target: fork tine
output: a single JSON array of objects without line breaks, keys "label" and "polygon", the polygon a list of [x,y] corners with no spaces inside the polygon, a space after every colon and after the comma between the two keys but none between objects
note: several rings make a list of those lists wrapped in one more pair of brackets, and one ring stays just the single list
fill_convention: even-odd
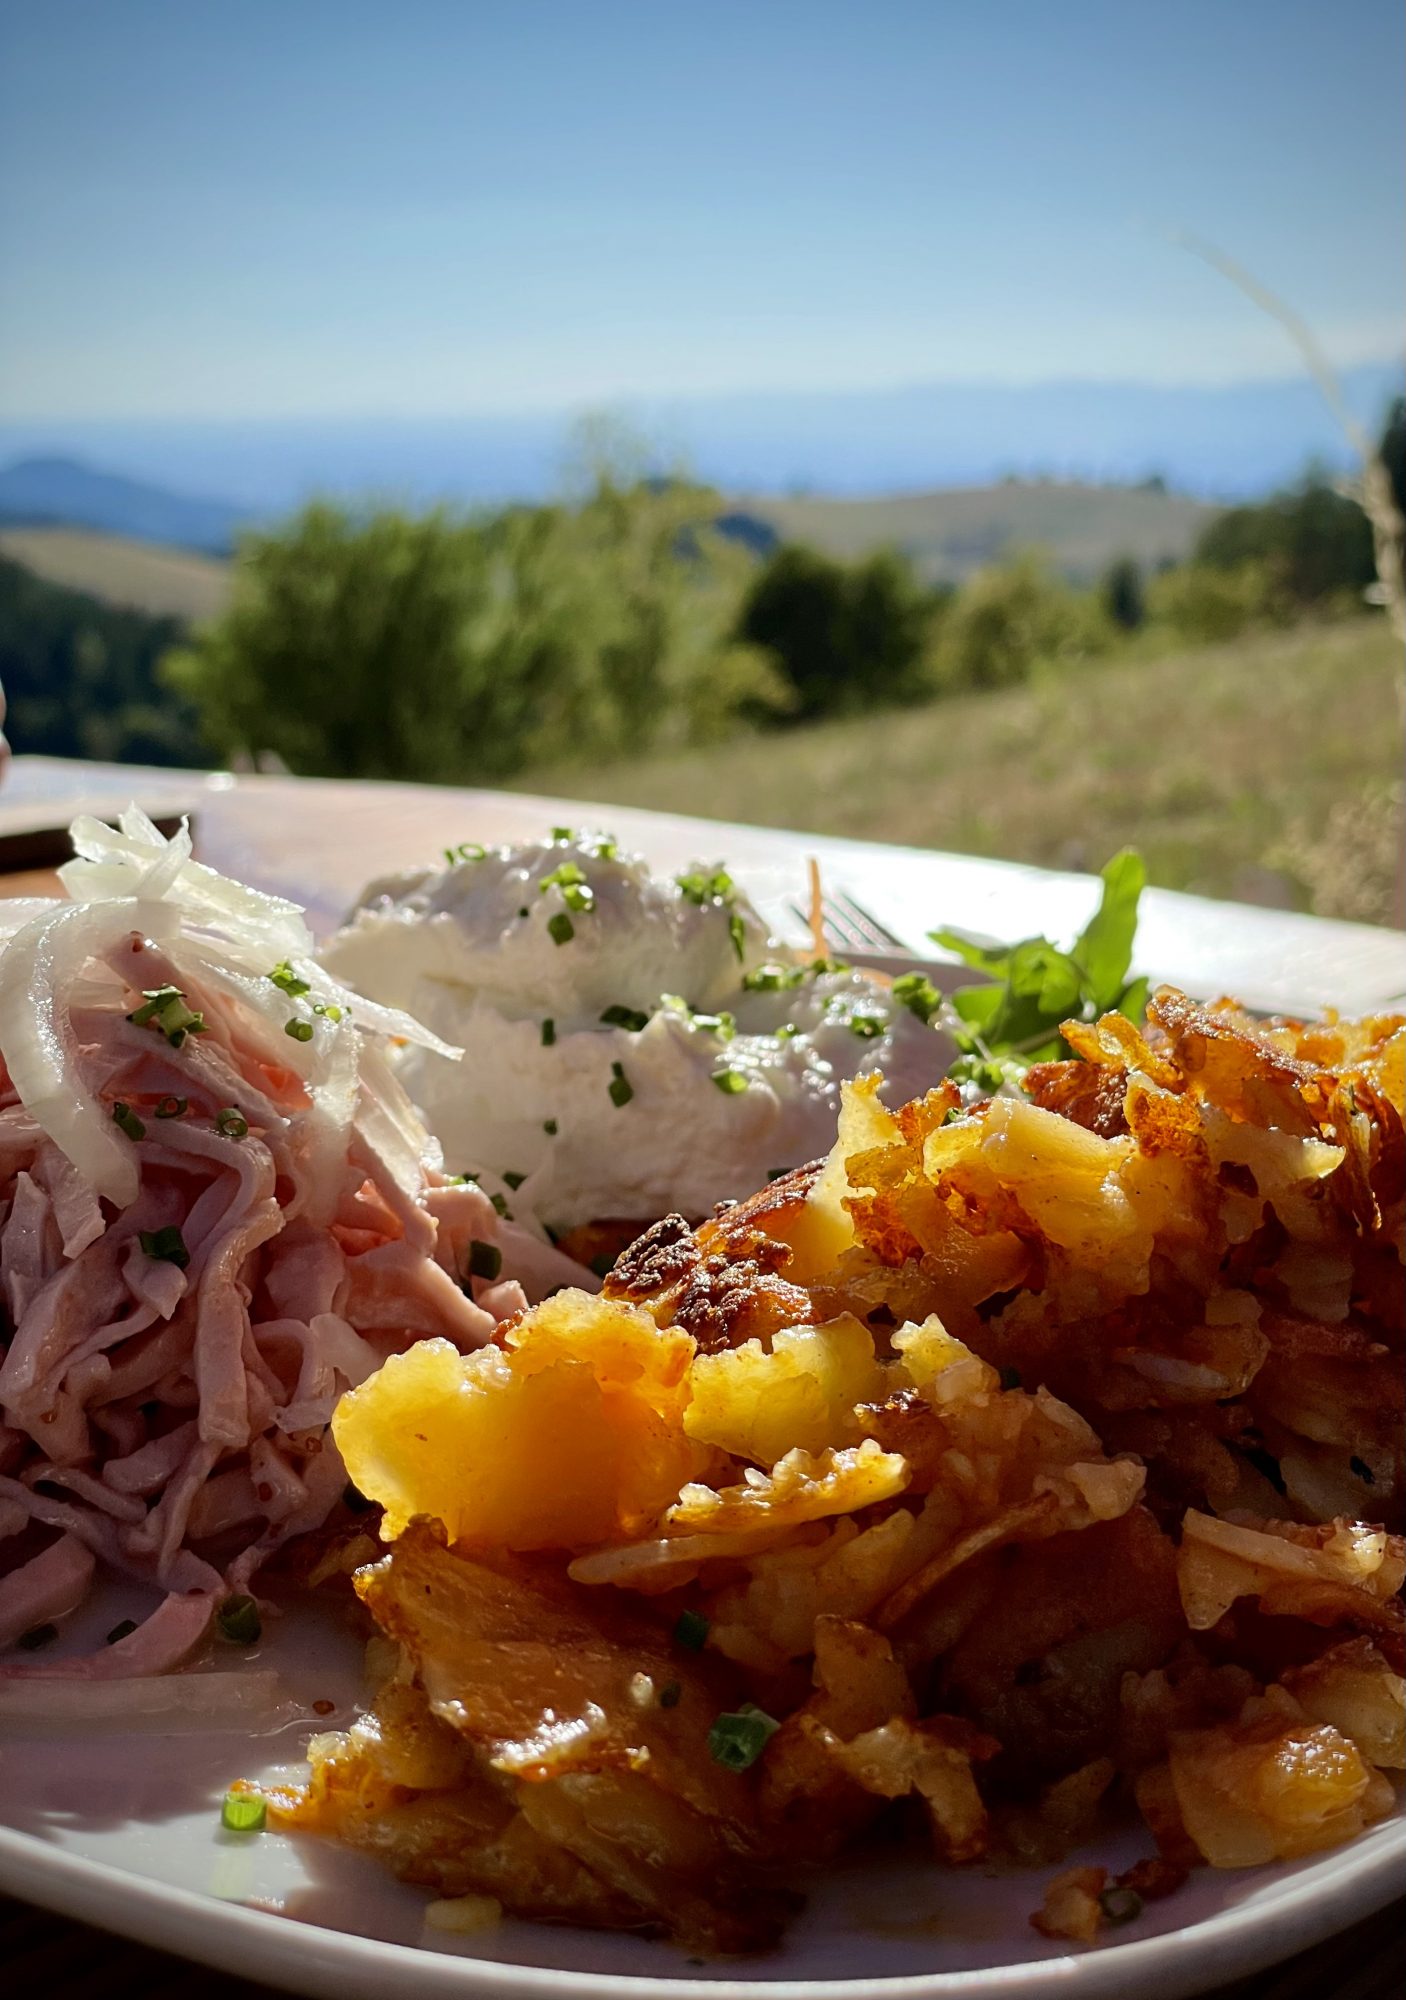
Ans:
[{"label": "fork tine", "polygon": [[863,907],[850,892],[838,887],[833,893],[833,902],[847,913],[860,938],[871,948],[881,951],[895,949],[901,951],[905,949],[903,941],[874,915]]}]

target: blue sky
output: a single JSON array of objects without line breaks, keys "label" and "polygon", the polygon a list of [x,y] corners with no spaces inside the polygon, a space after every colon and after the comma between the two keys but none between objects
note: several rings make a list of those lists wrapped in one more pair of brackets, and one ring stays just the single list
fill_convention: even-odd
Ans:
[{"label": "blue sky", "polygon": [[0,0],[0,418],[423,416],[545,409],[621,397],[872,388],[932,380],[1218,382],[1295,372],[1282,336],[1219,279],[1166,241],[1177,224],[1213,237],[1296,303],[1341,364],[1398,353],[1403,315],[1402,22],[1398,0],[1000,0],[707,0],[377,0],[195,0]]}]

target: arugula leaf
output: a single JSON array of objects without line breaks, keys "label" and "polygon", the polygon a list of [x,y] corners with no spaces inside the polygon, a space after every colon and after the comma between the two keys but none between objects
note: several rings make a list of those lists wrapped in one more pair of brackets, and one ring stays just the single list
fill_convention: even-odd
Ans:
[{"label": "arugula leaf", "polygon": [[1140,895],[1146,881],[1145,863],[1134,850],[1123,850],[1102,871],[1103,890],[1098,908],[1070,950],[1064,951],[1042,936],[1007,946],[991,946],[946,929],[929,933],[933,940],[959,955],[967,965],[990,974],[990,983],[960,987],[951,996],[951,1007],[963,1025],[954,1032],[962,1055],[949,1074],[991,1090],[1019,1076],[1031,1063],[1068,1057],[1072,1052],[1058,1031],[1065,1020],[1093,1021],[1107,1011],[1119,1011],[1138,1024],[1143,1019],[1148,991],[1147,978],[1128,979]]}]

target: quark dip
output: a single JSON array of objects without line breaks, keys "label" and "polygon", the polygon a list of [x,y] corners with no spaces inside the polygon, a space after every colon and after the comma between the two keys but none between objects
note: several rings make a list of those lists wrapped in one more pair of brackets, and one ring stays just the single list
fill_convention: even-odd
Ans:
[{"label": "quark dip", "polygon": [[825,1153],[834,1141],[842,1080],[877,1069],[895,1106],[939,1082],[951,1051],[925,1019],[871,977],[824,961],[798,965],[721,867],[701,864],[673,878],[656,875],[607,836],[559,828],[541,844],[451,850],[444,865],[374,881],[322,955],[332,971],[375,999],[409,1009],[439,1036],[466,1051],[460,1063],[413,1047],[401,1055],[401,1077],[441,1142],[451,1170],[504,1179],[515,1200],[559,1232],[608,1217],[650,1220],[671,1210],[701,1218],[719,1201],[747,1194],[778,1172]]}]

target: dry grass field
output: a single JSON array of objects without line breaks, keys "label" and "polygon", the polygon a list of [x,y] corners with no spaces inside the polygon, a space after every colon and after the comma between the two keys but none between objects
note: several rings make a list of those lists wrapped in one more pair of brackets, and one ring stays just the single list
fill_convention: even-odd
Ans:
[{"label": "dry grass field", "polygon": [[1369,921],[1391,921],[1403,827],[1401,657],[1383,618],[1360,618],[1339,624],[1259,635],[1230,645],[1051,674],[1024,688],[947,700],[926,708],[738,740],[715,748],[630,764],[532,771],[521,787],[561,795],[995,856],[1060,867],[1095,868],[1126,842],[1142,848],[1155,883],[1215,896],[1287,904]]},{"label": "dry grass field", "polygon": [[167,615],[198,622],[221,612],[230,590],[231,565],[214,557],[77,528],[36,526],[0,528],[0,551],[51,583],[90,594],[115,606],[131,607],[155,616]]}]

